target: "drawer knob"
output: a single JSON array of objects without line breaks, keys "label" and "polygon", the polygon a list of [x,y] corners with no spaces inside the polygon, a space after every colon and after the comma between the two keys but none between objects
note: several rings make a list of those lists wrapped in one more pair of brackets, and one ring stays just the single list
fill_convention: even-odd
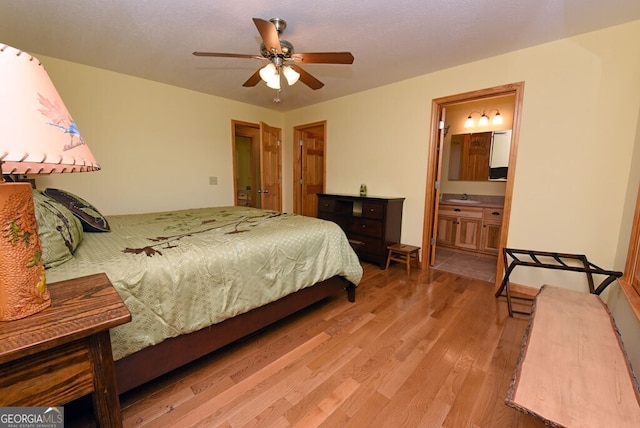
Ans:
[{"label": "drawer knob", "polygon": [[500,213],[496,211],[497,212],[492,212],[492,215],[497,216],[501,215],[500,214]]},{"label": "drawer knob", "polygon": [[459,212],[462,210],[458,208],[455,208],[454,210],[455,212]]}]

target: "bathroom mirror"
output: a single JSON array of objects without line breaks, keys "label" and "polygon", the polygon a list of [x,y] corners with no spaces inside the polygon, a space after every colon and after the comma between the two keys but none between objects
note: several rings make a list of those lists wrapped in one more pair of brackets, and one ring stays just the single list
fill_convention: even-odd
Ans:
[{"label": "bathroom mirror", "polygon": [[450,142],[448,179],[463,181],[506,181],[508,171],[512,130],[507,130],[452,135]]}]

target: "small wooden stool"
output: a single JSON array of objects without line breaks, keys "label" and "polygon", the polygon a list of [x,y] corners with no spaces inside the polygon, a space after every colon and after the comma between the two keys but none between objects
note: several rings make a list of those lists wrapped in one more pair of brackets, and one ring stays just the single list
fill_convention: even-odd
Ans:
[{"label": "small wooden stool", "polygon": [[388,251],[388,255],[385,270],[389,267],[391,260],[406,264],[407,274],[410,275],[410,270],[411,260],[415,259],[419,269],[420,267],[420,262],[419,253],[420,247],[397,243],[387,247]]}]

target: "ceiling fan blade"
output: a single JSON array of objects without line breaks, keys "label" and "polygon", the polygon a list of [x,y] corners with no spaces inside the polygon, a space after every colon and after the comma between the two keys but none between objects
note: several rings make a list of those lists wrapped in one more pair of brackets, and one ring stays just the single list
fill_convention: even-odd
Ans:
[{"label": "ceiling fan blade", "polygon": [[248,87],[252,87],[257,85],[261,80],[260,73],[259,75],[260,69],[259,69],[241,86]]},{"label": "ceiling fan blade", "polygon": [[243,54],[224,53],[204,52],[193,52],[194,57],[195,56],[220,57],[236,58],[259,59],[263,59],[263,57],[255,55]]},{"label": "ceiling fan blade", "polygon": [[300,74],[299,80],[305,84],[312,89],[315,90],[322,88],[324,84],[313,76],[298,66],[293,64],[289,66]]},{"label": "ceiling fan blade", "polygon": [[270,52],[274,52],[278,54],[282,54],[281,47],[277,30],[275,26],[272,22],[268,21],[258,18],[252,18],[262,38],[266,48]]},{"label": "ceiling fan blade", "polygon": [[296,53],[292,55],[292,59],[296,62],[305,63],[315,63],[338,64],[352,64],[354,60],[353,55],[349,52],[322,52],[318,53]]}]

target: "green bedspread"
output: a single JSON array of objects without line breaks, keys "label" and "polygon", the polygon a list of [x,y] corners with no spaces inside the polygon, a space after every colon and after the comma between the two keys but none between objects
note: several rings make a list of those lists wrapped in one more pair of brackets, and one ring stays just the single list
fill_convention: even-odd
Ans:
[{"label": "green bedspread", "polygon": [[111,330],[113,353],[116,360],[167,338],[194,331],[273,301],[298,290],[339,274],[357,286],[362,276],[362,267],[341,229],[333,223],[309,217],[243,207],[222,207],[160,213],[106,217],[112,229],[110,233],[86,233],[72,260],[47,270],[47,282],[52,282],[101,272],[105,272],[132,313],[132,321]]}]

